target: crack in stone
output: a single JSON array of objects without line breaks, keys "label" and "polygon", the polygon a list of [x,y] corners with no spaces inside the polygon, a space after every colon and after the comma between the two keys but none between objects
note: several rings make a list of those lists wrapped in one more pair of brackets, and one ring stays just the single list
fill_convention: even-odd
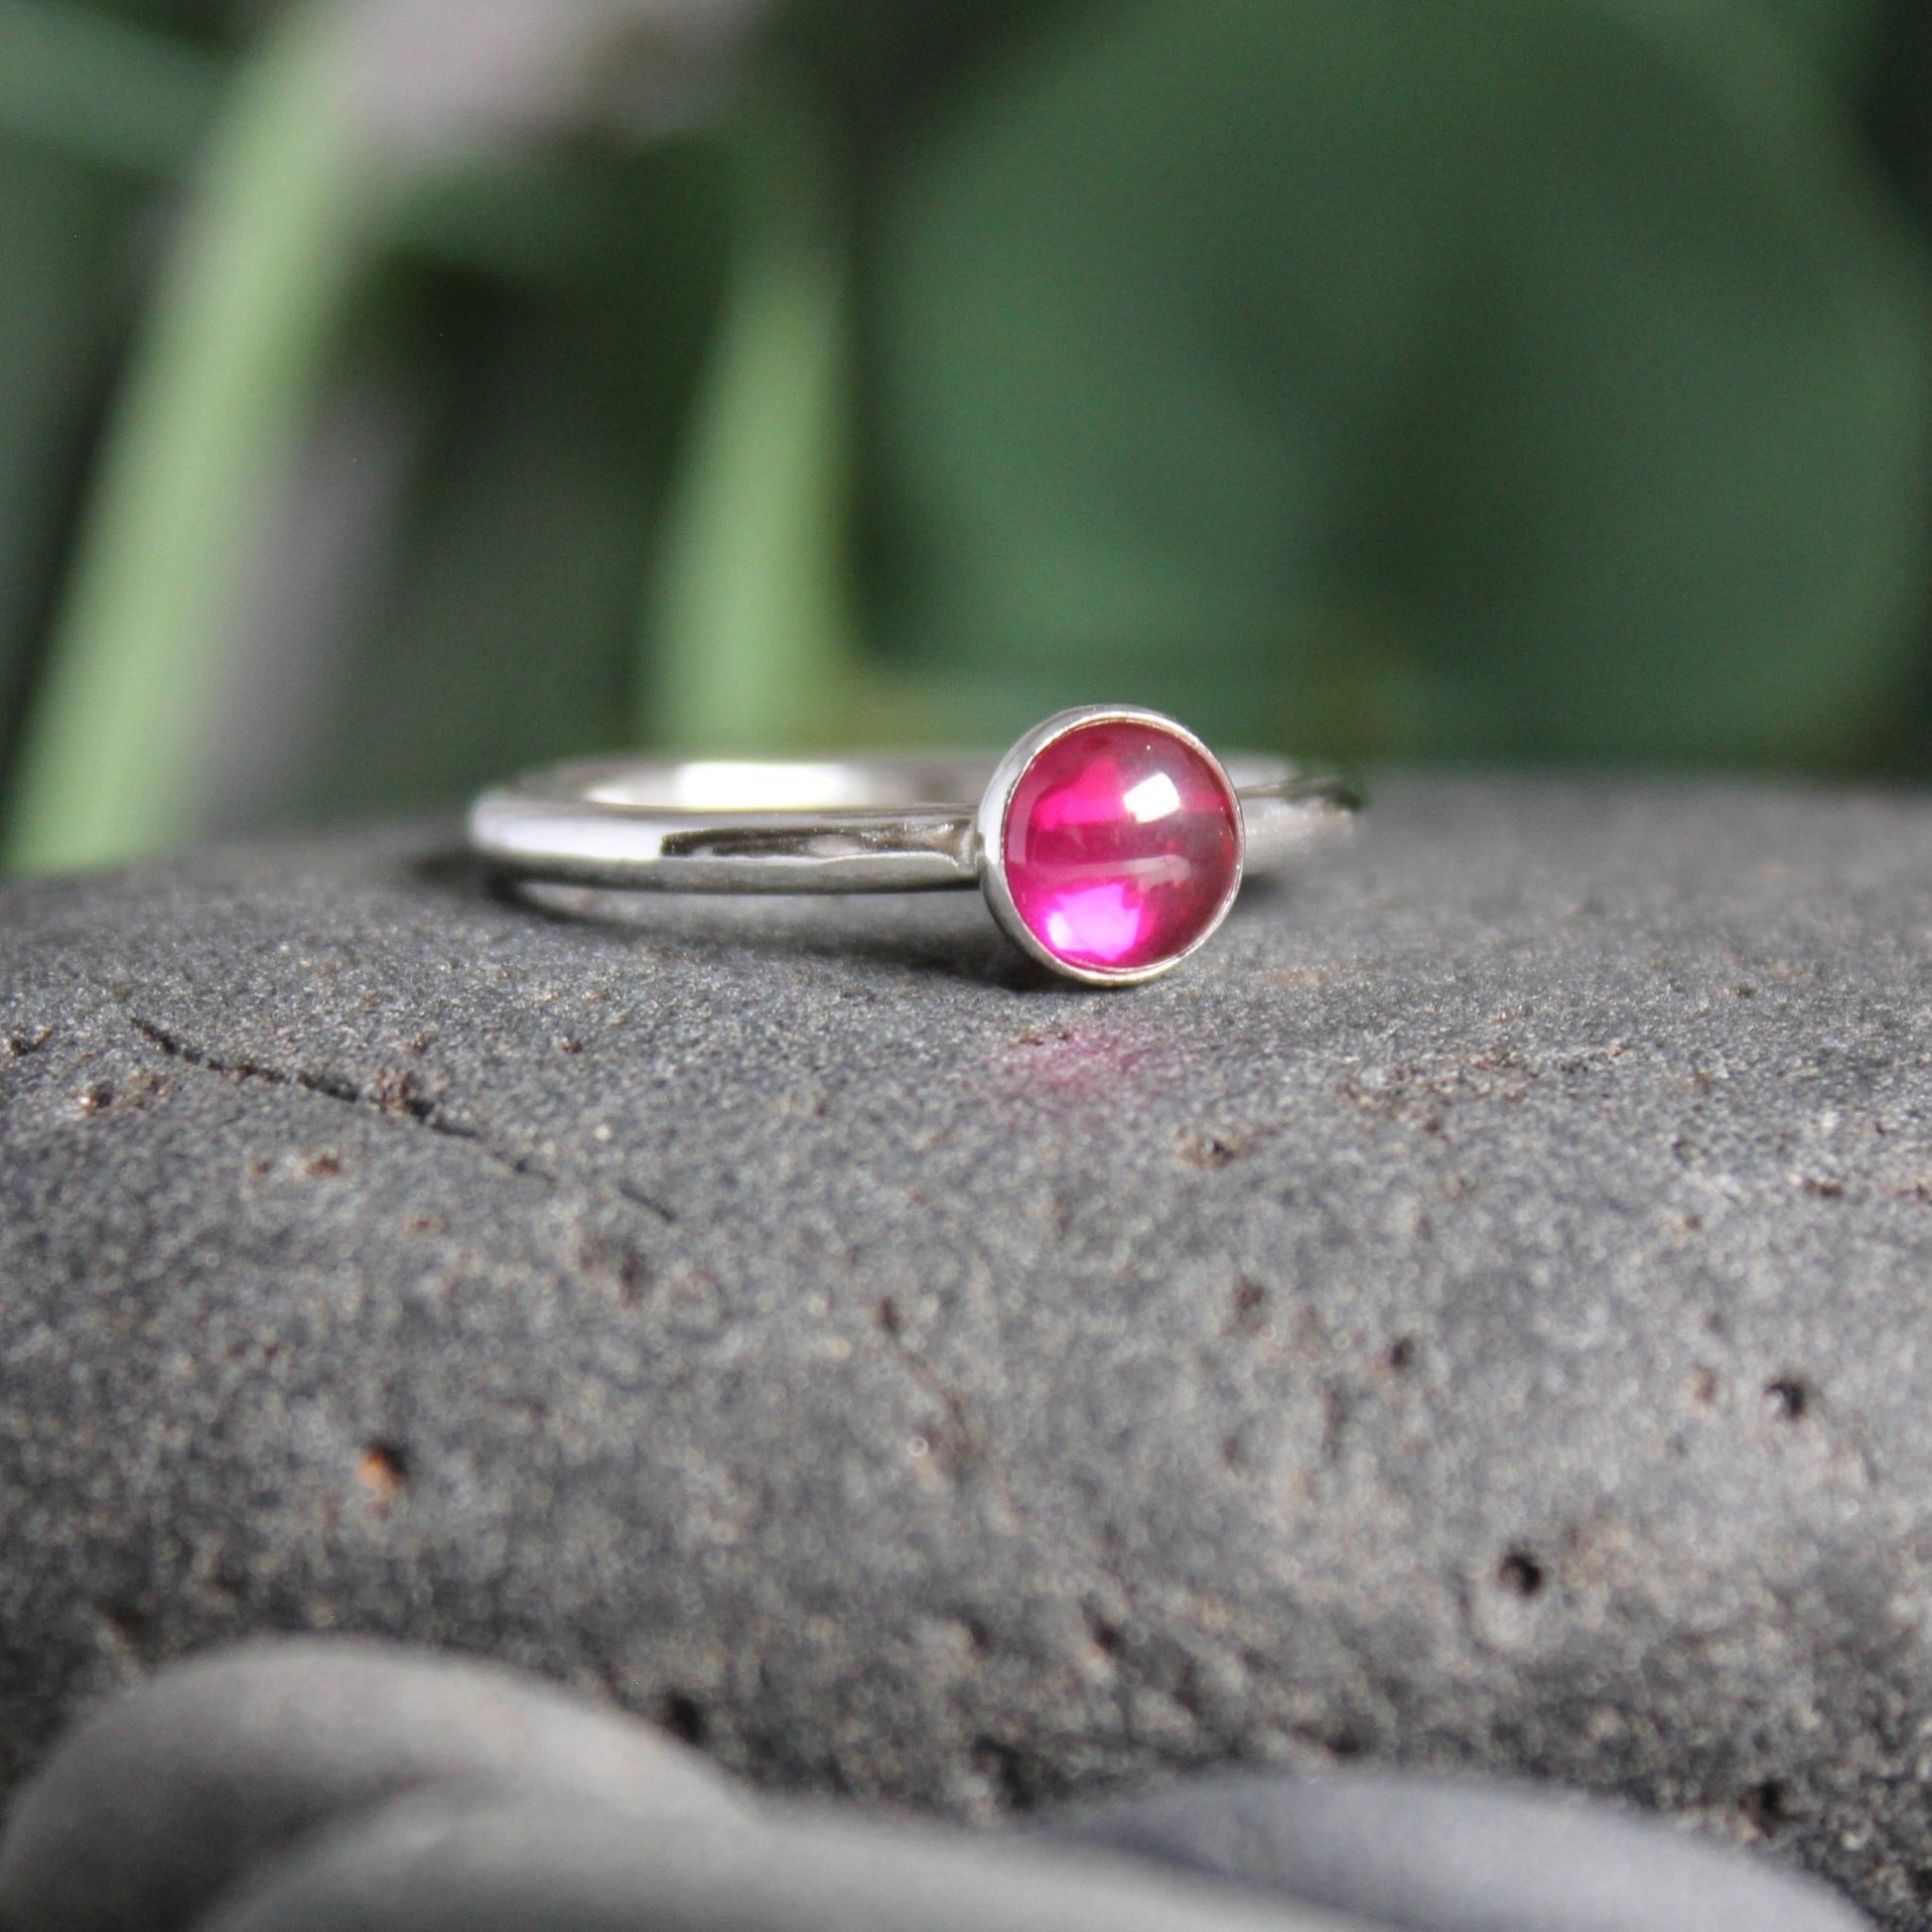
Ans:
[{"label": "crack in stone", "polygon": [[891,1296],[881,1302],[875,1313],[875,1324],[909,1376],[939,1407],[945,1420],[942,1428],[932,1431],[929,1441],[940,1466],[950,1478],[958,1479],[979,1461],[979,1448],[965,1404],[924,1357],[906,1340],[898,1306]]},{"label": "crack in stone", "polygon": [[303,1091],[393,1121],[408,1121],[436,1135],[474,1146],[487,1158],[517,1173],[555,1184],[557,1179],[526,1158],[492,1147],[478,1128],[448,1119],[432,1099],[408,1091],[406,1083],[380,1084],[372,1091],[339,1075],[221,1056],[131,1011],[126,1017],[134,1031],[171,1059],[220,1077]]},{"label": "crack in stone", "polygon": [[678,1218],[675,1211],[627,1179],[619,1177],[613,1184],[615,1192],[624,1200],[649,1212],[666,1225],[674,1224]]}]

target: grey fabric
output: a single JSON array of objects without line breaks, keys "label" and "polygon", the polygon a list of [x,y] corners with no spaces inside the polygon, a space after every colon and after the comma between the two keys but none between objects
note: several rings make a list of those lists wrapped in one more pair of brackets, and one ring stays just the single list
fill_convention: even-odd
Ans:
[{"label": "grey fabric", "polygon": [[0,1922],[8,1932],[175,1932],[261,1859],[341,1821],[422,1789],[485,1794],[519,1790],[680,1827],[744,1828],[741,1800],[689,1749],[606,1710],[495,1666],[351,1642],[285,1640],[175,1668],[78,1725],[10,1811],[0,1846]]},{"label": "grey fabric", "polygon": [[385,1633],[521,1661],[664,1721],[758,1783],[992,1820],[1047,1799],[1236,1761],[1304,1769],[1356,1760],[1535,1775],[1700,1816],[1838,1880],[1894,1927],[1923,1926],[1932,1848],[1917,1725],[1932,1703],[1932,808],[1909,796],[1532,783],[1381,786],[1355,847],[1279,892],[1249,896],[1211,947],[1169,982],[1125,995],[1065,991],[1029,976],[972,900],[642,904],[626,922],[573,923],[490,895],[431,829],[228,848],[118,876],[0,891],[0,1777],[17,1780],[83,1699],[213,1640],[290,1627]]},{"label": "grey fabric", "polygon": [[203,1922],[198,1932],[1383,1932],[1363,1921],[1182,1880],[1130,1862],[896,1826],[866,1826],[825,1817],[776,1823],[752,1839],[642,1829],[588,1811],[527,1807],[484,1810],[403,1809],[289,1865]]},{"label": "grey fabric", "polygon": [[1465,1779],[1455,1781],[1355,1774],[1314,1780],[1211,1775],[1157,1794],[1092,1808],[1052,1822],[1050,1835],[1061,1842],[1128,1852],[1421,1932],[1855,1932],[1868,1921],[1825,1887],[1608,1806],[1554,1792]]},{"label": "grey fabric", "polygon": [[0,1926],[11,1932],[1857,1932],[1863,1918],[1814,1883],[1591,1801],[1467,1782],[1452,1786],[1377,1773],[1320,1781],[1217,1775],[1049,1820],[1043,1831],[969,1835],[848,1809],[739,1799],[668,1739],[526,1679],[420,1651],[309,1639],[267,1643],[172,1669],[78,1724],[13,1807],[0,1838]]}]

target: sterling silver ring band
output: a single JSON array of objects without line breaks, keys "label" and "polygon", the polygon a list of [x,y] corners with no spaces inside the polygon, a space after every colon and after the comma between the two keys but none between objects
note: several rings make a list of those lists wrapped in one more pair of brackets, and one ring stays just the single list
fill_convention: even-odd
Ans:
[{"label": "sterling silver ring band", "polygon": [[[977,887],[1021,947],[1056,971],[1091,984],[1133,984],[1166,971],[1202,943],[1224,914],[1243,876],[1273,871],[1348,821],[1357,801],[1342,782],[1269,756],[1219,759],[1174,720],[1132,706],[1083,706],[1044,721],[1001,759],[865,758],[829,760],[599,759],[548,766],[478,797],[469,814],[469,843],[482,858],[516,877],[598,888],[723,894],[906,892]],[[1063,895],[1084,893],[1123,933],[1126,901],[1177,894],[1201,902],[1198,932],[1183,918],[1158,957],[1143,957],[1154,936],[1116,956],[1058,944],[1016,898],[1015,864],[1021,866],[1019,899],[1037,884],[1013,834],[1015,797],[1058,783],[1064,806],[1035,844]]]}]

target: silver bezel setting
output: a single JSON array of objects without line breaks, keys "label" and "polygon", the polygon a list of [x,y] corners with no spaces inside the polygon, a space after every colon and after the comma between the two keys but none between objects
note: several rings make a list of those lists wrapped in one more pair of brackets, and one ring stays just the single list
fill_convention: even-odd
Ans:
[{"label": "silver bezel setting", "polygon": [[[1005,933],[1031,958],[1062,977],[1094,987],[1123,987],[1143,984],[1166,975],[1201,948],[1222,924],[1239,894],[1245,865],[1246,843],[1242,799],[1221,760],[1203,741],[1169,716],[1140,706],[1088,705],[1061,711],[1026,733],[1002,758],[982,795],[974,821],[980,887],[992,914]],[[1103,969],[1078,966],[1058,957],[1034,934],[1016,906],[1007,874],[1004,831],[1013,796],[1023,776],[1044,751],[1076,730],[1110,722],[1145,726],[1178,741],[1204,759],[1222,786],[1236,832],[1236,854],[1232,877],[1224,897],[1199,933],[1182,950],[1148,966],[1125,969]]]}]

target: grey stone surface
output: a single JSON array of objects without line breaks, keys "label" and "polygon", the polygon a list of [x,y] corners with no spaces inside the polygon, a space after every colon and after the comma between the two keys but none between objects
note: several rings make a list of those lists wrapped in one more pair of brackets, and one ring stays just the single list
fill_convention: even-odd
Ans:
[{"label": "grey stone surface", "polygon": [[80,1721],[9,1808],[0,1844],[0,1923],[9,1932],[180,1932],[260,1862],[400,1799],[431,1791],[472,1804],[519,1793],[678,1830],[745,1831],[751,1807],[693,1751],[605,1708],[497,1666],[346,1639],[286,1638],[176,1666]]},{"label": "grey stone surface", "polygon": [[1844,1882],[1896,1927],[1932,1925],[1932,808],[1918,798],[1451,784],[1386,788],[1355,848],[1285,892],[1253,897],[1188,971],[1134,994],[1061,992],[1023,972],[970,901],[646,904],[630,924],[573,924],[494,897],[416,834],[213,851],[175,866],[0,894],[0,1678],[5,1776],[24,1770],[76,1700],[205,1641],[266,1627],[391,1631],[529,1663],[670,1723],[766,1786],[886,1797],[968,1817],[1212,1762],[1476,1764],[1619,1791],[1773,1846]]},{"label": "grey stone surface", "polygon": [[1150,1795],[1072,1810],[1046,1827],[1055,1841],[1123,1852],[1371,1920],[1423,1932],[1857,1932],[1870,1923],[1832,1889],[1737,1849],[1704,1843],[1613,1804],[1544,1787],[1368,1771],[1309,1778],[1251,1773],[1205,1773]]}]

